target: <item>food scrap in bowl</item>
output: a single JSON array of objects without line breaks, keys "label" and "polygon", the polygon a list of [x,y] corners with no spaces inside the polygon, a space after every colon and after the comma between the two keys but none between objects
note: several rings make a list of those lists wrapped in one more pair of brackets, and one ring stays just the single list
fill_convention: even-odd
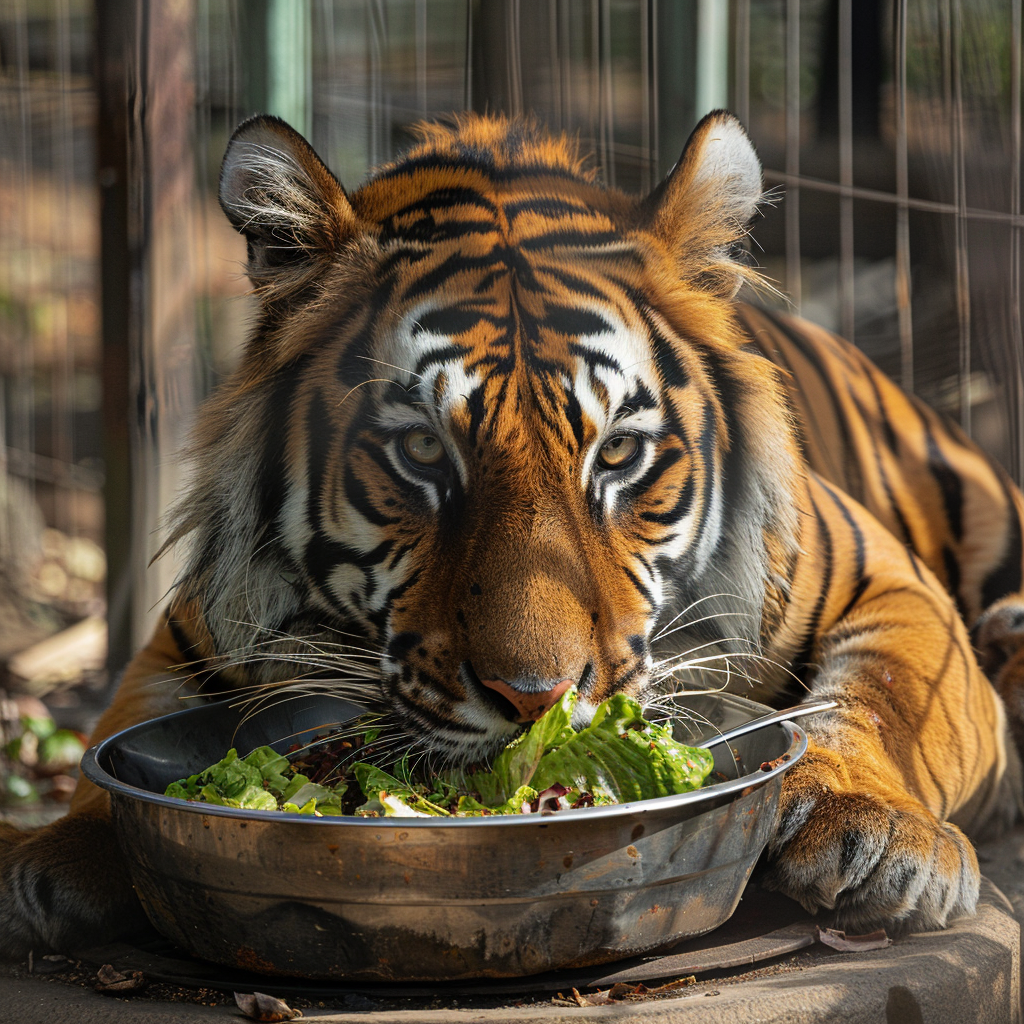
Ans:
[{"label": "food scrap in bowl", "polygon": [[323,737],[285,756],[265,745],[240,758],[233,748],[217,764],[168,786],[165,795],[187,800],[255,810],[276,810],[313,816],[412,817],[463,817],[540,813],[627,802],[687,792],[699,788],[713,769],[711,752],[676,741],[669,727],[647,721],[638,702],[618,693],[598,706],[589,725],[576,731],[570,722],[578,693],[570,688],[551,710],[499,752],[489,767],[424,774],[416,770],[408,753],[384,763],[373,747],[380,734],[379,720],[371,716],[347,726],[344,736]]}]

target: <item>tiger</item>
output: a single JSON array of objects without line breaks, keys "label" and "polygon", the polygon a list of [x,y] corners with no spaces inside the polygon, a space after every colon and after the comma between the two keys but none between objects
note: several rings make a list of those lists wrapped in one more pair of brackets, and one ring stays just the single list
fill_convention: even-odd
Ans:
[{"label": "tiger", "polygon": [[[414,146],[348,193],[299,133],[267,114],[242,122],[228,143],[218,189],[223,212],[247,242],[247,271],[259,310],[237,367],[205,403],[190,447],[195,477],[172,515],[169,542],[184,551],[179,579],[152,640],[133,658],[91,739],[202,701],[323,689],[379,702],[409,748],[445,766],[483,762],[576,686],[575,725],[585,724],[601,701],[620,691],[647,701],[694,685],[732,691],[776,707],[828,698],[836,706],[807,720],[808,751],[785,775],[761,881],[844,928],[937,929],[975,909],[981,876],[971,839],[1009,827],[1020,813],[1024,659],[1023,498],[1005,472],[952,423],[898,388],[849,343],[791,315],[740,300],[766,286],[746,241],[765,200],[761,162],[735,116],[716,110],[699,121],[674,168],[651,193],[635,197],[605,186],[577,143],[528,119],[466,114],[419,125]],[[7,956],[103,941],[142,921],[103,791],[80,780],[67,816],[35,832],[0,832],[0,946]]]}]

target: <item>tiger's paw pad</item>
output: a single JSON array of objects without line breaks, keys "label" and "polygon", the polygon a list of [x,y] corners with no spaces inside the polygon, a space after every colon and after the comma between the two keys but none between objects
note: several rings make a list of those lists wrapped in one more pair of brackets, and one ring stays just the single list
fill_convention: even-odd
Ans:
[{"label": "tiger's paw pad", "polygon": [[958,827],[939,821],[908,798],[903,807],[892,806],[873,794],[834,791],[818,784],[784,792],[778,828],[768,846],[771,861],[763,884],[798,900],[808,911],[831,910],[839,928],[866,931],[883,925],[892,933],[942,928],[953,917],[974,912],[981,876],[973,848]]}]

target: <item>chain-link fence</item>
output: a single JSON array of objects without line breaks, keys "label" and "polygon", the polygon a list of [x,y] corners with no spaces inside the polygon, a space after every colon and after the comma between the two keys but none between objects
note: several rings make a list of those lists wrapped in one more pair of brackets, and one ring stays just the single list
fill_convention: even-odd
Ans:
[{"label": "chain-link fence", "polygon": [[9,0],[0,7],[0,548],[1,569],[30,600],[0,624],[12,650],[28,638],[34,615],[41,633],[101,609],[102,550],[106,550],[112,660],[122,661],[158,613],[174,564],[147,565],[160,543],[160,517],[182,484],[179,450],[198,401],[234,360],[249,311],[241,265],[245,249],[215,206],[216,172],[229,132],[247,114],[270,110],[299,127],[349,188],[408,142],[411,121],[463,108],[525,114],[578,135],[610,185],[635,192],[652,188],[674,161],[701,113],[729,106],[748,124],[776,198],[755,230],[755,254],[798,311],[850,337],[899,381],[951,413],[1020,480],[1024,474],[1020,306],[1021,0],[450,0],[59,0]]}]

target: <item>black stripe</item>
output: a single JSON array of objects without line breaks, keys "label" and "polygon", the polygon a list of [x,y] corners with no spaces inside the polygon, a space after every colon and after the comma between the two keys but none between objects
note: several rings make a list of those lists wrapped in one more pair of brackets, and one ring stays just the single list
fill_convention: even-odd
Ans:
[{"label": "black stripe", "polygon": [[309,523],[315,531],[322,527],[323,519],[321,505],[322,493],[325,488],[326,468],[330,461],[332,440],[334,427],[322,394],[318,388],[313,393],[306,412],[307,515]]},{"label": "black stripe", "polygon": [[[856,456],[856,446],[851,437],[846,419],[842,412],[843,404],[821,358],[821,352],[780,317],[765,310],[759,310],[762,314],[774,324],[780,332],[810,365],[821,384],[830,397],[830,405],[835,411],[837,426],[842,439],[844,475],[849,484],[846,488],[852,496],[864,495],[864,484]],[[807,426],[813,426],[818,436],[820,447],[827,449],[834,446],[828,444],[818,421],[815,417]],[[813,418],[814,411],[803,402],[808,414]],[[795,383],[799,378],[799,373],[793,373]]]},{"label": "black stripe", "polygon": [[[372,360],[374,345],[373,326],[382,310],[388,305],[394,285],[386,280],[381,286],[375,289],[367,302],[351,309],[329,326],[323,333],[324,338],[341,339],[343,343],[335,368],[335,372],[339,382],[350,388],[358,386],[375,374],[371,372],[375,365]],[[347,337],[359,320],[364,326],[352,336]]]},{"label": "black stripe", "polygon": [[354,437],[362,431],[354,422],[350,431],[349,446],[356,445],[374,461],[380,471],[384,473],[395,487],[402,492],[408,492],[419,493],[419,488],[409,482],[406,478],[396,471],[386,451],[381,447],[376,438]]},{"label": "black stripe", "polygon": [[663,385],[668,387],[681,388],[687,387],[690,382],[689,376],[677,358],[672,344],[650,325],[648,325],[651,330],[651,344],[657,369]]},{"label": "black stripe", "polygon": [[[865,640],[871,636],[878,635],[885,637],[890,631],[892,627],[890,623],[879,623],[874,625],[862,622],[848,623],[844,624],[838,619],[836,624],[829,631],[827,640],[830,647],[836,646],[853,639]],[[892,653],[890,649],[885,656],[888,661],[892,661]]]},{"label": "black stripe", "polygon": [[182,657],[182,661],[189,661],[194,671],[202,671],[206,665],[206,661],[195,662],[189,657],[191,653],[198,645],[198,641],[194,641],[187,635],[183,626],[177,619],[170,617],[166,620],[173,640]]},{"label": "black stripe", "polygon": [[439,364],[451,362],[462,362],[466,357],[468,350],[464,347],[457,345],[445,345],[434,348],[420,356],[417,361],[414,371],[415,376],[423,376],[427,369]]},{"label": "black stripe", "polygon": [[658,399],[643,382],[637,382],[635,388],[621,403],[620,409],[635,412],[642,410],[659,409]]},{"label": "black stripe", "polygon": [[622,369],[618,362],[604,353],[583,345],[578,342],[569,342],[567,346],[569,353],[582,360],[592,370],[596,367],[601,366],[612,370],[621,373]]},{"label": "black stripe", "polygon": [[811,655],[817,643],[820,625],[828,594],[831,588],[834,570],[834,546],[830,531],[812,494],[808,490],[808,497],[814,510],[814,520],[818,525],[823,541],[824,549],[820,565],[818,569],[821,575],[821,583],[818,596],[804,635],[805,639],[799,654],[792,661],[793,668],[798,674],[802,669],[809,668]]},{"label": "black stripe", "polygon": [[530,382],[536,399],[535,410],[543,425],[547,427],[554,436],[562,436],[562,420],[557,413],[564,411],[560,395],[556,393],[554,383],[550,374],[533,376]]},{"label": "black stripe", "polygon": [[[699,502],[700,515],[696,531],[690,546],[691,552],[697,552],[702,541],[708,525],[708,516],[710,509],[710,499],[716,482],[717,470],[715,458],[718,447],[718,432],[714,408],[710,403],[706,403],[703,412],[703,422],[697,447],[701,454],[704,475]],[[727,521],[731,505],[723,502],[723,522]]]},{"label": "black stripe", "polygon": [[453,336],[469,332],[475,328],[483,321],[508,329],[508,319],[483,312],[472,307],[460,306],[448,306],[424,312],[413,326],[413,336],[425,332],[448,336]]},{"label": "black stripe", "polygon": [[385,617],[394,605],[395,601],[403,596],[405,592],[417,583],[422,574],[422,569],[416,569],[404,580],[397,584],[389,590],[386,596],[383,607],[382,613]]},{"label": "black stripe", "polygon": [[289,425],[296,393],[303,379],[308,357],[303,357],[278,374],[266,398],[261,425],[261,435],[264,440],[263,452],[258,462],[258,475],[255,490],[259,504],[258,520],[271,529],[275,529],[288,490],[287,475],[287,449],[289,434]]},{"label": "black stripe", "polygon": [[959,599],[959,591],[961,580],[961,575],[959,563],[954,552],[948,545],[944,545],[942,551],[942,558],[947,577],[947,585],[951,593]]},{"label": "black stripe", "polygon": [[421,575],[421,570],[417,569],[412,572],[405,580],[388,591],[381,605],[377,610],[369,612],[363,611],[368,621],[378,635],[383,635],[387,627],[391,612],[395,605],[395,601],[399,598],[418,581]]},{"label": "black stripe", "polygon": [[959,542],[963,536],[963,492],[960,477],[950,465],[943,454],[931,426],[920,408],[918,412],[926,439],[929,469],[939,487],[942,497],[945,514],[954,538]]},{"label": "black stripe", "polygon": [[[492,403],[492,411],[496,412],[504,406],[506,401],[509,388],[511,383],[510,372],[511,368],[500,374],[500,382],[497,394],[495,396]],[[496,418],[493,414],[488,421],[488,427],[485,434],[487,440],[493,439],[494,431],[494,427]]]},{"label": "black stripe", "polygon": [[579,296],[583,296],[605,301],[609,299],[606,291],[595,285],[589,280],[562,267],[544,266],[540,272],[556,281],[568,290]]},{"label": "black stripe", "polygon": [[849,600],[839,615],[837,621],[843,620],[852,609],[856,606],[871,580],[870,576],[865,575],[866,557],[864,534],[837,493],[825,483],[824,488],[827,493],[849,527],[855,543],[855,568],[854,572],[857,583],[854,593]]},{"label": "black stripe", "polygon": [[454,207],[478,207],[492,215],[498,214],[498,207],[477,190],[469,187],[453,186],[434,190],[414,202],[410,203],[391,214],[389,220],[393,222],[401,217],[420,212],[429,212],[438,208],[448,210]]},{"label": "black stripe", "polygon": [[547,306],[543,317],[536,322],[541,326],[563,335],[576,337],[609,334],[613,333],[613,328],[604,318],[592,311],[552,304]]},{"label": "black stripe", "polygon": [[388,643],[384,652],[385,656],[399,662],[408,654],[410,650],[420,644],[424,638],[418,633],[405,631],[395,634]]},{"label": "black stripe", "polygon": [[565,393],[564,408],[564,413],[576,444],[576,452],[581,451],[585,440],[583,412],[574,390],[570,389]]},{"label": "black stripe", "polygon": [[370,493],[365,484],[359,477],[350,462],[346,462],[343,469],[343,486],[345,496],[351,506],[357,510],[362,517],[372,524],[382,527],[391,525],[399,521],[399,517],[389,516],[377,509],[372,503]]},{"label": "black stripe", "polygon": [[[640,477],[620,490],[619,497],[620,501],[630,502],[649,490],[661,476],[679,462],[683,455],[683,450],[676,447],[664,450]],[[649,513],[643,513],[642,518],[654,522],[674,522],[674,517],[667,520],[663,518],[665,514]],[[692,479],[686,482],[692,486]]]},{"label": "black stripe", "polygon": [[878,384],[876,375],[872,367],[865,370],[864,375],[867,379],[874,395],[880,422],[885,435],[887,447],[896,455],[898,447],[898,439],[886,412],[884,402]]},{"label": "black stripe", "polygon": [[409,224],[397,225],[391,220],[381,233],[380,240],[382,245],[397,242],[411,242],[430,245],[467,237],[472,235],[479,236],[495,234],[497,230],[497,225],[494,220],[450,219],[438,223],[432,216],[426,215]]},{"label": "black stripe", "polygon": [[381,290],[385,292],[384,299],[389,302],[392,295],[399,282],[397,272],[405,266],[414,265],[429,259],[434,253],[431,248],[400,245],[395,244],[377,266],[378,276],[382,282]]},{"label": "black stripe", "polygon": [[507,201],[501,206],[510,223],[523,214],[532,214],[553,219],[576,215],[591,215],[592,211],[586,205],[561,198],[549,196],[550,197],[532,197],[520,200]]},{"label": "black stripe", "polygon": [[564,228],[525,239],[520,242],[520,248],[524,251],[535,251],[559,247],[571,247],[577,249],[594,248],[623,241],[622,236],[614,231],[589,231]]},{"label": "black stripe", "polygon": [[460,273],[476,270],[484,270],[493,268],[495,264],[507,262],[507,250],[496,246],[491,251],[480,256],[470,256],[460,252],[452,254],[431,270],[414,279],[402,296],[404,302],[409,302],[426,294],[440,290],[447,282]]},{"label": "black stripe", "polygon": [[[680,521],[688,512],[693,502],[695,486],[692,477],[688,477],[681,488],[676,502],[671,509],[665,512],[643,512],[640,517],[645,521],[664,526],[670,526]],[[664,538],[662,543],[668,543],[670,539]]]},{"label": "black stripe", "polygon": [[329,576],[338,565],[345,564],[354,565],[363,571],[366,583],[366,598],[370,597],[375,590],[376,582],[370,570],[386,560],[394,545],[393,540],[385,540],[370,551],[365,553],[349,546],[333,540],[322,533],[316,531],[307,543],[304,554],[304,563],[308,572],[320,591],[328,596],[332,596],[328,584]]},{"label": "black stripe", "polygon": [[485,401],[485,388],[482,384],[473,389],[465,399],[470,413],[469,438],[470,442],[474,447],[477,443],[479,430],[487,411]]},{"label": "black stripe", "polygon": [[[886,497],[888,507],[894,516],[899,530],[898,538],[904,543],[913,546],[913,535],[900,507],[897,497],[893,489],[874,431],[869,429],[870,447],[874,458],[876,470],[881,481]],[[858,411],[863,422],[868,426],[876,419],[882,420],[889,450],[899,459],[897,448],[898,443],[880,403],[877,416],[870,415],[854,392],[852,386],[848,384],[847,391],[852,403]],[[877,402],[881,401],[874,381],[869,377],[875,393]],[[860,496],[866,499],[867,495]]]},{"label": "black stripe", "polygon": [[488,294],[496,281],[507,274],[507,268],[497,267],[484,274],[473,286],[473,290],[475,294],[482,295]]},{"label": "black stripe", "polygon": [[613,692],[619,692],[625,689],[633,679],[642,674],[646,669],[646,665],[645,661],[639,660],[634,663],[632,667],[622,674],[616,677],[612,685]]},{"label": "black stripe", "polygon": [[982,610],[1008,594],[1019,592],[1022,588],[1022,535],[1020,518],[1012,495],[1004,481],[1003,488],[1008,507],[1007,537],[1002,559],[996,568],[987,575],[982,586],[981,601]]},{"label": "black stripe", "polygon": [[413,550],[418,546],[419,541],[411,541],[396,547],[392,554],[387,567],[390,570],[394,570],[404,555]]},{"label": "black stripe", "polygon": [[[472,726],[452,719],[431,709],[427,706],[414,701],[410,694],[400,693],[400,697],[405,706],[405,713],[410,717],[423,720],[418,724],[432,726],[438,730],[457,731],[473,735],[482,735],[486,733],[486,728]],[[433,677],[424,672],[417,672],[418,679],[425,685],[436,681]],[[444,688],[438,687],[436,693],[445,694]]]},{"label": "black stripe", "polygon": [[653,596],[645,585],[628,566],[623,565],[621,568],[635,588],[642,596],[649,608],[654,608],[655,604]]}]

